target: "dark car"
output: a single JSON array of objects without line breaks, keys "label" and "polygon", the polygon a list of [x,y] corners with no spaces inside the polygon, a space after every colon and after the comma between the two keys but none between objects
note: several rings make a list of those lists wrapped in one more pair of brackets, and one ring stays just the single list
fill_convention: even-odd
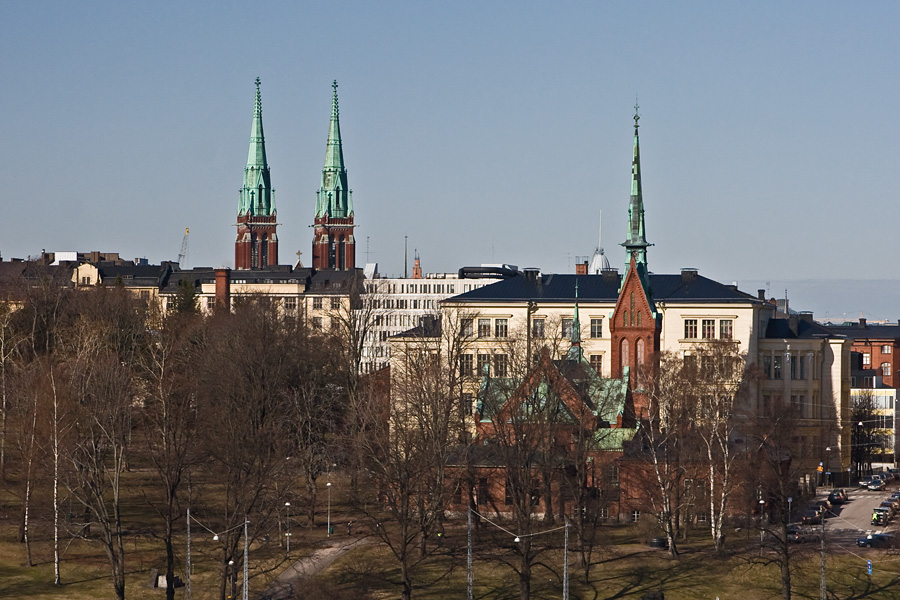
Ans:
[{"label": "dark car", "polygon": [[874,533],[857,539],[857,546],[861,547],[882,548],[888,548],[893,546],[894,535],[889,534]]},{"label": "dark car", "polygon": [[828,497],[828,500],[831,504],[836,505],[843,504],[847,499],[847,498],[843,490],[837,489],[831,492]]},{"label": "dark car", "polygon": [[794,543],[802,543],[807,541],[813,537],[808,529],[802,527],[796,524],[787,525],[787,541]]},{"label": "dark car", "polygon": [[802,515],[801,520],[804,525],[819,524],[822,522],[822,517],[821,513],[817,510],[808,510]]}]

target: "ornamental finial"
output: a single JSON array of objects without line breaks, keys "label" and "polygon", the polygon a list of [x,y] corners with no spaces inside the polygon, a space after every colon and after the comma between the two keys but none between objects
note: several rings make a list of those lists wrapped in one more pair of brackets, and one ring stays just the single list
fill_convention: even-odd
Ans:
[{"label": "ornamental finial", "polygon": [[634,108],[635,108],[634,120],[636,130],[639,126],[638,122],[640,118],[639,113],[639,107],[637,95],[636,96],[636,100]]}]

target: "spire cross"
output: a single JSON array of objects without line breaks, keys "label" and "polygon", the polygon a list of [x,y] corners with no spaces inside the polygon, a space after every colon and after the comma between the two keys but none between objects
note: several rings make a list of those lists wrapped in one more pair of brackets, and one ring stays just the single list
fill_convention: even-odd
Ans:
[{"label": "spire cross", "polygon": [[338,99],[337,92],[338,84],[336,80],[333,80],[333,99],[332,116],[334,117],[338,115]]},{"label": "spire cross", "polygon": [[639,126],[638,122],[640,118],[638,111],[639,110],[639,106],[637,96],[636,97],[636,102],[634,107],[635,109],[634,119],[635,123],[636,130]]}]

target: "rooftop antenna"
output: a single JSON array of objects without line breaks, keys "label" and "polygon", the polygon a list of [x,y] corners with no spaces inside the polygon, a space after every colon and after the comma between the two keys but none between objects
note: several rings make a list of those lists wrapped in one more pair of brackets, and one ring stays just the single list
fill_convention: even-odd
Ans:
[{"label": "rooftop antenna", "polygon": [[369,248],[369,244],[370,236],[366,236],[366,261],[367,265],[370,262],[369,257],[370,253]]},{"label": "rooftop antenna", "polygon": [[408,278],[408,235],[404,235],[404,279]]}]

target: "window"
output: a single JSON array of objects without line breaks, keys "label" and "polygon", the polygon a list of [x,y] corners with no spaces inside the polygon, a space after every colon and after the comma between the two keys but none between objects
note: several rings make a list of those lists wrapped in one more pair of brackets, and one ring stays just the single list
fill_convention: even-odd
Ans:
[{"label": "window", "polygon": [[639,368],[643,367],[645,359],[644,344],[643,338],[639,338],[636,342],[636,366]]},{"label": "window", "polygon": [[330,300],[330,307],[332,310],[336,310],[340,308],[340,298],[336,297],[332,297]]},{"label": "window", "polygon": [[313,309],[320,310],[323,308],[323,299],[320,297],[314,297],[312,303]]},{"label": "window", "polygon": [[602,319],[598,318],[592,318],[591,321],[590,338],[602,338]]},{"label": "window", "polygon": [[[214,309],[215,307],[215,297],[210,296],[205,298],[206,309],[209,311]],[[146,292],[140,292],[143,294]]]},{"label": "window", "polygon": [[473,319],[469,318],[461,319],[461,333],[463,337],[471,337],[474,333],[474,324]]},{"label": "window", "polygon": [[870,354],[866,353],[864,353],[863,355],[862,353],[863,361],[863,365],[868,366],[871,364],[871,358]]},{"label": "window", "polygon": [[590,355],[589,360],[591,366],[598,374],[602,374],[602,361],[603,355]]},{"label": "window", "polygon": [[719,337],[722,339],[732,339],[733,335],[733,320],[729,319],[720,320],[720,333]]},{"label": "window", "polygon": [[763,358],[763,369],[766,379],[772,379],[772,355],[765,355]]},{"label": "window", "polygon": [[636,316],[636,323],[639,328],[642,324],[642,313],[641,311],[637,311]]},{"label": "window", "polygon": [[628,312],[629,311],[625,310],[623,312],[623,326],[628,326]]},{"label": "window", "polygon": [[790,354],[786,354],[785,358],[789,362],[790,368],[790,379],[794,380],[798,379],[798,357],[794,355]]},{"label": "window", "polygon": [[803,380],[807,379],[807,371],[806,367],[808,358],[801,355],[796,358],[799,364],[798,368],[799,372],[799,379]]},{"label": "window", "polygon": [[711,319],[703,319],[702,322],[702,339],[715,339],[715,320]]},{"label": "window", "polygon": [[491,329],[491,320],[482,318],[478,320],[478,337],[490,337]]},{"label": "window", "polygon": [[626,339],[622,339],[620,347],[620,359],[622,367],[631,367],[629,341]]},{"label": "window", "polygon": [[462,354],[460,357],[460,377],[471,377],[474,365],[474,358],[472,354]]},{"label": "window", "polygon": [[296,310],[297,306],[297,297],[284,297],[284,310],[292,312]]},{"label": "window", "polygon": [[891,363],[887,362],[886,362],[881,363],[882,376],[885,377],[890,377],[891,375]]},{"label": "window", "polygon": [[313,317],[312,322],[312,326],[314,329],[321,330],[323,327],[323,321],[322,317]]},{"label": "window", "polygon": [[140,291],[140,299],[143,301],[149,301],[150,299],[150,292],[147,290],[144,290]]},{"label": "window", "polygon": [[507,337],[508,333],[508,319],[504,318],[495,319],[494,327],[494,331],[495,337],[502,338]]},{"label": "window", "polygon": [[477,504],[482,505],[488,505],[490,500],[488,481],[487,478],[480,478],[478,482],[477,500]]},{"label": "window", "polygon": [[561,334],[564,339],[570,339],[573,331],[574,321],[572,318],[562,318]]},{"label": "window", "polygon": [[506,354],[495,354],[494,357],[494,361],[495,377],[507,377],[507,366],[508,362]]},{"label": "window", "polygon": [[686,319],[684,322],[684,339],[696,339],[698,336],[698,324],[696,319]]},{"label": "window", "polygon": [[641,514],[639,510],[632,510],[631,513],[631,522],[635,523],[639,522],[640,517],[640,513]]},{"label": "window", "polygon": [[706,523],[708,519],[708,517],[707,513],[703,512],[697,514],[697,519],[698,523]]},{"label": "window", "polygon": [[608,508],[606,507],[602,507],[598,509],[598,516],[601,520],[605,520],[608,519]]},{"label": "window", "polygon": [[892,352],[892,346],[890,345],[882,345],[881,350],[882,354],[891,354]]},{"label": "window", "polygon": [[773,358],[773,379],[782,379],[782,372],[783,356],[777,353]]},{"label": "window", "polygon": [[533,319],[532,322],[532,337],[537,338],[545,338],[545,319]]},{"label": "window", "polygon": [[505,493],[504,504],[508,506],[512,505],[514,502],[514,491],[512,482],[508,478],[505,483]]},{"label": "window", "polygon": [[477,367],[478,373],[476,374],[480,377],[487,375],[489,375],[490,355],[486,354],[477,354]]},{"label": "window", "polygon": [[460,398],[460,414],[465,415],[471,415],[473,411],[473,394],[469,393],[463,393]]}]

